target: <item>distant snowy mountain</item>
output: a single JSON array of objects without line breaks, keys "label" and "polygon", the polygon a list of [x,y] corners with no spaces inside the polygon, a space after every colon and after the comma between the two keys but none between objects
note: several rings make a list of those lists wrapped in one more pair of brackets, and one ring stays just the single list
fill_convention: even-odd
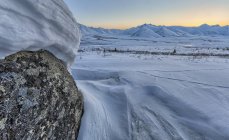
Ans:
[{"label": "distant snowy mountain", "polygon": [[79,27],[81,31],[81,33],[83,36],[86,35],[98,35],[113,34],[118,34],[122,32],[121,30],[114,29],[110,29],[98,28],[90,27],[80,24],[79,23]]},{"label": "distant snowy mountain", "polygon": [[150,24],[144,24],[139,26],[124,30],[110,29],[98,28],[90,27],[80,24],[80,27],[82,35],[121,35],[133,37],[141,37],[148,38],[152,37],[156,38],[161,37],[180,37],[199,36],[229,36],[229,26],[223,26],[215,25],[211,26],[206,24],[204,24],[198,27],[192,27],[172,26],[157,26]]},{"label": "distant snowy mountain", "polygon": [[176,26],[168,27],[169,29],[174,30],[178,30],[182,31],[186,33],[188,33],[188,35],[192,35],[207,36],[222,36],[229,35],[228,28],[228,26],[222,26],[224,27],[217,25],[215,25],[211,26],[207,24],[204,24],[198,27],[186,27]]},{"label": "distant snowy mountain", "polygon": [[222,27],[218,25],[210,26],[206,24],[201,25],[200,28],[199,26],[197,30],[201,31],[204,35],[221,35],[222,34],[224,29],[222,28],[220,28]]},{"label": "distant snowy mountain", "polygon": [[222,34],[227,35],[229,35],[229,26],[224,26],[222,30],[223,30],[222,33]]},{"label": "distant snowy mountain", "polygon": [[135,32],[130,36],[137,37],[162,37],[160,35],[156,33],[151,29],[145,26],[140,26],[142,27],[137,28],[136,32]]},{"label": "distant snowy mountain", "polygon": [[180,36],[171,30],[165,27],[159,27],[159,29],[155,32],[158,33],[160,36],[165,37],[175,37]]},{"label": "distant snowy mountain", "polygon": [[188,32],[182,30],[175,27],[174,28],[170,27],[168,28],[171,30],[179,36],[183,37],[187,37],[194,36]]}]

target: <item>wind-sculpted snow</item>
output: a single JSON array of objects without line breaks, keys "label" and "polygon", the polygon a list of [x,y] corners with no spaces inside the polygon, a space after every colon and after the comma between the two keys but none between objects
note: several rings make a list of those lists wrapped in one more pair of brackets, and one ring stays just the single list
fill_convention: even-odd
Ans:
[{"label": "wind-sculpted snow", "polygon": [[78,49],[80,37],[79,30],[76,22],[71,13],[68,9],[63,0],[1,0],[0,3],[0,56],[3,57],[21,50],[32,50],[45,49],[50,51],[53,53],[59,58],[63,60],[68,64],[71,64],[74,60],[76,53]]},{"label": "wind-sculpted snow", "polygon": [[193,60],[186,57],[172,56],[168,57],[160,56],[147,56],[141,55],[140,59],[136,56],[124,54],[117,54],[113,53],[106,56],[95,53],[83,52],[72,70],[72,73],[77,81],[79,89],[84,93],[85,108],[79,135],[78,140],[89,140],[93,139],[98,140],[229,140],[229,100],[228,96],[229,84],[229,71],[228,58],[223,58],[211,57]]}]

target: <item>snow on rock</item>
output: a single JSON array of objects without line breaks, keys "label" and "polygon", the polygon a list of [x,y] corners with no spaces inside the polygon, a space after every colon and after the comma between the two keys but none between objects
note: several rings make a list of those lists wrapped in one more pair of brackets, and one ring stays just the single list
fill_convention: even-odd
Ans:
[{"label": "snow on rock", "polygon": [[63,0],[1,0],[0,3],[0,56],[3,57],[21,50],[35,50],[44,49],[48,50],[64,61],[69,65],[73,62],[77,51],[79,46],[80,38],[80,33],[75,20],[72,14],[68,8],[65,4]]}]

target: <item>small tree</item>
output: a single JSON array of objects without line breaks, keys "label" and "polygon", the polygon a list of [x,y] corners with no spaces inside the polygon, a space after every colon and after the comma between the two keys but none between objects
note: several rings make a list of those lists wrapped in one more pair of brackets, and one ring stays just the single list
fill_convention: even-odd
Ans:
[{"label": "small tree", "polygon": [[176,54],[176,49],[174,49],[172,53],[172,54]]},{"label": "small tree", "polygon": [[106,55],[106,51],[104,47],[103,51],[103,55],[105,58]]}]

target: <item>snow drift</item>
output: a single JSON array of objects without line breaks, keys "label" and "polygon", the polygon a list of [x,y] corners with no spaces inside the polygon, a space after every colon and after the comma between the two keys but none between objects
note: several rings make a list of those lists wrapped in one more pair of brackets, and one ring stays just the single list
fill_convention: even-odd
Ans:
[{"label": "snow drift", "polygon": [[141,55],[140,59],[131,55],[114,53],[105,57],[96,53],[83,52],[77,62],[72,68],[72,73],[78,85],[84,96],[84,113],[81,124],[78,140],[172,140],[229,140],[229,100],[228,96],[229,82],[229,66],[227,61],[223,58],[212,57],[207,59],[203,59],[191,60],[187,57],[171,56],[167,57],[161,56],[147,56]]},{"label": "snow drift", "polygon": [[73,62],[77,51],[79,46],[80,39],[79,30],[76,22],[72,14],[63,1],[64,0],[1,0],[0,3],[0,56],[3,57],[21,50],[33,50],[44,49],[48,50],[64,61],[69,65]]}]

